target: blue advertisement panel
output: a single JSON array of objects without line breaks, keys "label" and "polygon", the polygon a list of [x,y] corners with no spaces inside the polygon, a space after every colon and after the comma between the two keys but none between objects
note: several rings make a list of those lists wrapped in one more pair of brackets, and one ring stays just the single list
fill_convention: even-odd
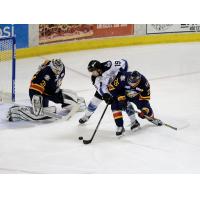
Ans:
[{"label": "blue advertisement panel", "polygon": [[19,48],[27,48],[28,46],[28,24],[0,24],[0,37],[9,37],[15,35],[16,37],[16,47]]}]

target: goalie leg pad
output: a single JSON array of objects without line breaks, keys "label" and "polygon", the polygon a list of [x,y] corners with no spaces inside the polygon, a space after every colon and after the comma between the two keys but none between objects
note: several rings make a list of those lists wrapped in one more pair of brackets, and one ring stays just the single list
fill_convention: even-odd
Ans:
[{"label": "goalie leg pad", "polygon": [[71,100],[77,102],[78,97],[76,93],[74,91],[66,89],[62,89],[62,92],[63,100]]},{"label": "goalie leg pad", "polygon": [[42,115],[43,105],[43,97],[40,95],[33,95],[32,100],[33,111],[36,116],[41,115]]},{"label": "goalie leg pad", "polygon": [[35,121],[51,119],[53,117],[50,117],[46,115],[40,115],[36,116],[33,111],[33,108],[28,106],[16,106],[16,105],[9,108],[9,109],[7,117],[9,121],[18,121],[22,120],[27,121]]},{"label": "goalie leg pad", "polygon": [[44,112],[55,113],[56,113],[56,107],[55,106],[52,106],[48,107],[44,107],[43,110]]},{"label": "goalie leg pad", "polygon": [[[74,105],[74,104],[74,102],[76,103],[78,104],[79,108],[78,112],[81,112],[85,110],[86,109],[86,105],[85,100],[83,97],[79,97],[76,92],[73,91],[68,89],[62,89],[62,94],[64,102],[63,106],[62,107],[69,110],[72,109],[72,105]],[[73,103],[72,101],[73,101],[74,101]]]},{"label": "goalie leg pad", "polygon": [[62,89],[62,94],[67,94],[65,95],[69,96],[73,99],[77,101],[78,95],[77,97],[77,93],[69,89]]},{"label": "goalie leg pad", "polygon": [[68,114],[70,117],[78,111],[80,106],[78,103],[77,94],[74,92],[70,90],[67,90],[63,89],[62,92],[63,98],[63,102],[64,102],[62,106],[65,109],[69,111],[69,114]]}]

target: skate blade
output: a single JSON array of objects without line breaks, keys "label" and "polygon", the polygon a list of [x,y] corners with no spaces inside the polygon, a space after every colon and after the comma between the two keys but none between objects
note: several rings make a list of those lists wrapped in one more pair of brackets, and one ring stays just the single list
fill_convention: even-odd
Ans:
[{"label": "skate blade", "polygon": [[117,136],[115,136],[119,139],[125,136],[126,135],[125,130],[121,135]]},{"label": "skate blade", "polygon": [[141,129],[141,126],[139,126],[131,130],[132,133],[136,132],[136,131]]},{"label": "skate blade", "polygon": [[118,139],[119,139],[124,137],[133,135],[133,133],[134,133],[141,129],[141,126],[135,128],[134,129],[127,132],[123,132],[122,135],[118,136],[117,135]]}]

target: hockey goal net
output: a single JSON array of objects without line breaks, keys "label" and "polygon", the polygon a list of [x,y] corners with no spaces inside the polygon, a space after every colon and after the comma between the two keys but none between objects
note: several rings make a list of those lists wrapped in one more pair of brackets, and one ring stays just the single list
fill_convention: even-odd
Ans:
[{"label": "hockey goal net", "polygon": [[16,60],[15,58],[16,52],[15,54],[16,44],[15,37],[0,37],[0,103],[5,102],[14,102],[15,100],[15,64]]}]

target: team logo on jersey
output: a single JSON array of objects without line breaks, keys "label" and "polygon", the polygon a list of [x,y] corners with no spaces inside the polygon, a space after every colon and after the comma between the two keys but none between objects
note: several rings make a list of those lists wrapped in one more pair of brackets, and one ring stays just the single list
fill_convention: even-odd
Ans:
[{"label": "team logo on jersey", "polygon": [[125,88],[126,89],[131,89],[131,86],[126,85]]},{"label": "team logo on jersey", "polygon": [[138,95],[138,92],[137,92],[133,90],[126,90],[126,94],[129,98],[133,98]]},{"label": "team logo on jersey", "polygon": [[44,78],[47,82],[48,81],[50,80],[50,76],[49,75],[45,75]]},{"label": "team logo on jersey", "polygon": [[138,87],[136,87],[136,90],[142,92],[144,90]]}]

